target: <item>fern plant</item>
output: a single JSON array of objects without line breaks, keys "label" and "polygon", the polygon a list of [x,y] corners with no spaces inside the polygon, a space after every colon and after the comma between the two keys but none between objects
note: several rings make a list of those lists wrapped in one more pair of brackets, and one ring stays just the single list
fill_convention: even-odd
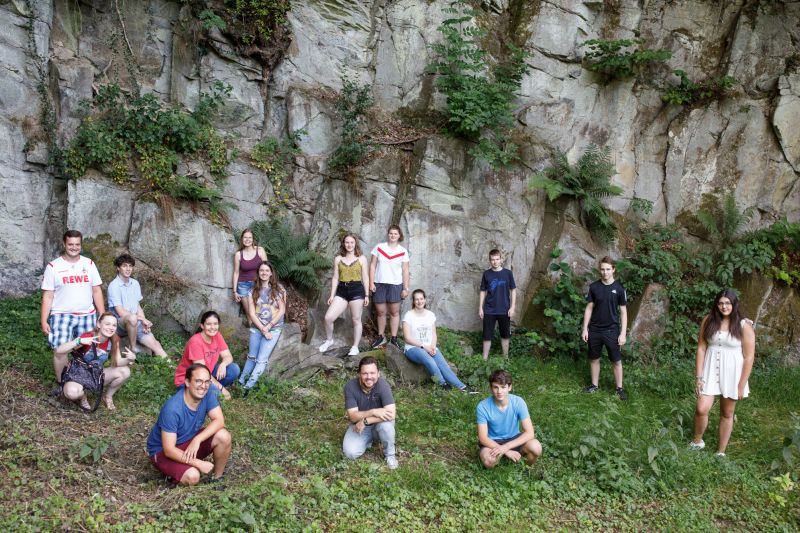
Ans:
[{"label": "fern plant", "polygon": [[717,206],[698,210],[696,216],[703,228],[707,232],[708,238],[717,249],[721,248],[733,242],[738,234],[751,220],[755,210],[753,206],[740,211],[736,203],[733,193],[728,193],[722,197]]},{"label": "fern plant", "polygon": [[287,224],[276,220],[257,221],[250,227],[257,242],[264,247],[277,272],[279,279],[283,282],[288,282],[297,288],[309,292],[315,292],[321,288],[320,275],[323,271],[330,267],[330,263],[324,256],[309,248],[310,237],[306,234],[295,234]]},{"label": "fern plant", "polygon": [[618,196],[623,192],[622,188],[611,184],[610,180],[616,170],[610,160],[608,148],[600,149],[590,144],[574,166],[570,164],[565,153],[559,151],[554,154],[555,164],[532,177],[530,183],[531,188],[545,190],[551,202],[562,196],[570,197],[579,202],[582,223],[604,242],[612,241],[616,233],[616,225],[605,206],[601,203],[601,199],[610,196]]}]

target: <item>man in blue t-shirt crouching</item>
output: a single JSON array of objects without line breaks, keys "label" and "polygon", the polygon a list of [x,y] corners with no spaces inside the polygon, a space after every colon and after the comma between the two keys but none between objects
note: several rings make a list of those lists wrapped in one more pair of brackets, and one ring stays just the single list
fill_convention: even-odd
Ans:
[{"label": "man in blue t-shirt crouching", "polygon": [[[219,389],[210,386],[212,382],[210,370],[201,363],[195,363],[186,368],[184,385],[163,405],[158,418],[147,439],[147,450],[151,463],[174,482],[185,485],[196,485],[203,474],[213,473],[207,482],[221,481],[231,452],[232,440],[230,433],[224,428],[224,417],[218,399]],[[211,423],[203,427],[207,415]],[[211,454],[214,462],[205,460]]]},{"label": "man in blue t-shirt crouching", "polygon": [[512,389],[512,376],[504,370],[494,370],[489,379],[492,395],[479,403],[477,407],[477,427],[481,461],[486,468],[493,468],[504,456],[516,463],[523,456],[529,465],[533,465],[542,453],[542,445],[535,437],[534,430],[525,401],[520,397],[509,393]]}]

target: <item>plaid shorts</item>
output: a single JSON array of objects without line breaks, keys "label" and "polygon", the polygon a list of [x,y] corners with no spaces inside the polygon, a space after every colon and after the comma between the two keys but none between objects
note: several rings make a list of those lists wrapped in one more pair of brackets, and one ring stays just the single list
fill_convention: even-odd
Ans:
[{"label": "plaid shorts", "polygon": [[50,333],[48,336],[48,343],[50,347],[54,349],[68,341],[74,339],[84,333],[93,329],[96,323],[96,314],[95,312],[83,315],[65,314],[54,314],[49,317],[48,322],[50,329]]}]

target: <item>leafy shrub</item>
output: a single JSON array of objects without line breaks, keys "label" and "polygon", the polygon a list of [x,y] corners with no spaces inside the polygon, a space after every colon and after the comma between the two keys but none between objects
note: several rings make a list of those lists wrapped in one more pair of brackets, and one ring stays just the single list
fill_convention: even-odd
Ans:
[{"label": "leafy shrub", "polygon": [[710,78],[697,82],[691,81],[685,71],[678,69],[673,71],[675,75],[679,76],[680,80],[679,84],[668,89],[662,96],[662,100],[668,104],[679,105],[693,105],[724,97],[738,81],[735,78],[728,76]]},{"label": "leafy shrub", "polygon": [[610,40],[594,39],[583,42],[580,46],[588,47],[585,56],[587,68],[604,76],[608,81],[633,77],[639,73],[643,66],[651,63],[670,59],[672,55],[669,50],[662,49],[656,50],[638,48],[647,41],[639,39],[630,39]]},{"label": "leafy shrub", "polygon": [[527,54],[521,49],[509,44],[508,60],[490,66],[486,59],[486,54],[477,41],[486,35],[485,31],[475,26],[476,11],[468,7],[466,3],[460,0],[451,3],[444,11],[453,16],[443,21],[438,31],[445,37],[443,42],[430,45],[437,59],[427,67],[428,72],[438,75],[435,82],[437,88],[447,97],[447,129],[452,135],[478,143],[470,152],[475,157],[486,160],[493,168],[506,167],[518,159],[518,147],[509,140],[509,133],[513,126],[512,104],[528,67],[525,62]]},{"label": "leafy shrub", "polygon": [[315,291],[321,289],[320,274],[331,266],[331,262],[323,256],[309,248],[310,235],[306,234],[295,234],[288,225],[277,220],[257,221],[251,227],[255,238],[265,249],[271,261],[274,265],[281,281],[291,283],[300,290]]},{"label": "leafy shrub", "polygon": [[211,172],[216,181],[224,178],[230,159],[224,141],[211,124],[211,118],[231,89],[218,82],[212,86],[212,92],[202,94],[194,111],[189,113],[175,107],[165,109],[152,93],[137,97],[126,95],[117,84],[102,86],[88,108],[91,113],[80,125],[66,152],[66,175],[72,179],[82,177],[90,167],[108,174],[117,183],[140,183],[142,187],[155,197],[162,194],[178,199],[207,203],[213,214],[230,205],[223,202],[218,182],[208,183],[176,174],[179,157],[203,157],[208,161]]},{"label": "leafy shrub", "polygon": [[336,102],[335,108],[338,116],[342,123],[341,136],[341,142],[332,155],[329,165],[332,170],[341,173],[345,173],[362,162],[369,152],[370,144],[364,140],[366,136],[366,114],[373,103],[371,88],[367,84],[360,86],[354,81],[343,75],[342,80],[342,91]]},{"label": "leafy shrub", "polygon": [[295,157],[301,153],[298,143],[301,137],[306,134],[306,130],[301,129],[289,134],[284,138],[267,137],[255,145],[250,154],[252,164],[257,168],[265,172],[273,187],[273,196],[268,205],[268,211],[270,215],[275,216],[281,206],[285,206],[288,200],[288,193],[284,187],[284,182],[290,175],[290,169]]},{"label": "leafy shrub", "polygon": [[531,177],[530,186],[535,189],[544,189],[551,202],[562,196],[571,197],[579,201],[582,221],[594,234],[604,241],[612,241],[616,233],[616,225],[607,210],[600,201],[601,198],[620,195],[623,189],[611,184],[610,180],[616,170],[609,159],[609,148],[601,150],[590,144],[574,166],[569,164],[566,154],[559,151],[554,154],[554,165]]},{"label": "leafy shrub", "polygon": [[736,203],[734,193],[727,193],[720,199],[713,195],[706,195],[704,201],[705,207],[698,210],[696,217],[706,232],[708,240],[718,249],[732,243],[745,225],[749,223],[755,211],[753,206],[740,211]]}]

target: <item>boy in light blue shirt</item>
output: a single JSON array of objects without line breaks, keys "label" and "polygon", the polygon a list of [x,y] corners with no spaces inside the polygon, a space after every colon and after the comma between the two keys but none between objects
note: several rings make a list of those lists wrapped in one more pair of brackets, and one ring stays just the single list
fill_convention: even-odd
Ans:
[{"label": "boy in light blue shirt", "polygon": [[489,378],[492,395],[479,403],[476,410],[477,416],[477,427],[481,461],[486,468],[494,468],[504,456],[516,463],[523,455],[530,466],[542,455],[542,445],[535,437],[534,430],[525,401],[521,397],[511,394],[512,386],[512,376],[504,370],[495,370]]}]

